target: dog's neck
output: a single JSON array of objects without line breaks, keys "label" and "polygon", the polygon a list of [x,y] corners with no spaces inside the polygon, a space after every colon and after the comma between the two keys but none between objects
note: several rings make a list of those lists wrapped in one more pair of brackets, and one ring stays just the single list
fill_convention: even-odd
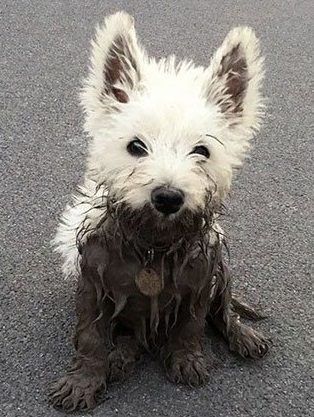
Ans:
[{"label": "dog's neck", "polygon": [[163,220],[156,216],[150,213],[142,212],[140,216],[136,213],[129,215],[108,218],[106,222],[106,235],[110,237],[113,247],[125,247],[139,254],[141,258],[148,262],[154,257],[173,254],[179,252],[187,252],[198,246],[208,246],[209,236],[213,226],[213,212],[205,219],[201,214],[184,213],[171,221],[167,219]]}]

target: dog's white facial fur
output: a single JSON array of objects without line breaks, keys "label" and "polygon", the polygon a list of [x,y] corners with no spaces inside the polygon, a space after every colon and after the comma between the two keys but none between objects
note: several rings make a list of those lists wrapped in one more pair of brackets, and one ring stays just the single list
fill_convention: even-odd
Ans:
[{"label": "dog's white facial fur", "polygon": [[[258,42],[252,30],[248,28],[237,28],[231,31],[222,45],[216,53],[207,69],[196,67],[190,62],[176,63],[174,57],[157,62],[149,58],[138,44],[132,18],[125,13],[121,12],[108,17],[102,27],[97,30],[96,39],[93,43],[90,73],[86,81],[82,95],[82,101],[86,114],[86,131],[93,139],[91,146],[88,166],[89,174],[97,183],[105,181],[117,198],[137,208],[149,202],[152,189],[161,185],[169,185],[181,189],[186,195],[186,207],[193,210],[204,207],[206,190],[215,191],[215,197],[221,201],[230,188],[232,168],[241,163],[248,149],[249,141],[259,126],[261,111],[260,85],[263,73]],[[139,137],[148,147],[148,155],[139,159],[127,153],[127,144],[135,137]],[[196,145],[205,145],[210,151],[210,159],[191,154]]]},{"label": "dog's white facial fur", "polygon": [[[133,19],[122,11],[106,18],[104,24],[97,29],[96,38],[92,43],[91,67],[81,95],[81,100],[86,116],[85,128],[91,139],[84,192],[87,196],[82,205],[67,208],[55,241],[64,257],[66,275],[73,272],[73,259],[77,257],[75,246],[76,230],[89,214],[89,223],[96,224],[101,212],[97,207],[96,188],[98,184],[104,184],[105,190],[110,192],[116,201],[126,203],[136,210],[151,202],[151,191],[158,186],[168,185],[182,190],[185,196],[184,207],[192,211],[203,210],[209,191],[218,206],[229,191],[233,169],[241,164],[248,151],[250,140],[259,127],[262,114],[261,83],[263,76],[263,60],[260,55],[259,42],[250,28],[245,27],[232,29],[207,68],[196,67],[190,62],[177,63],[174,57],[157,61],[148,57],[137,41]],[[137,136],[146,146],[148,151],[146,156],[138,158],[128,154],[127,145]],[[194,148],[201,145],[206,146],[210,154],[209,158],[193,153]]]}]

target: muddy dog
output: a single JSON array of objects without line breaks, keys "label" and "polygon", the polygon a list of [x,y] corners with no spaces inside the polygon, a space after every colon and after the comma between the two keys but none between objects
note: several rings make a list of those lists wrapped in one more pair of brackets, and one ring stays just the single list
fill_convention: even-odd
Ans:
[{"label": "muddy dog", "polygon": [[227,341],[231,350],[245,357],[262,357],[268,352],[272,341],[241,322],[240,315],[257,318],[255,311],[232,294],[229,274],[222,255],[225,239],[223,231],[217,221],[229,190],[234,169],[241,165],[248,151],[250,140],[259,129],[264,109],[260,89],[263,76],[263,60],[260,54],[259,43],[250,27],[239,27],[231,31],[206,68],[196,66],[190,61],[177,62],[174,56],[159,60],[149,58],[137,40],[133,19],[123,11],[106,18],[102,26],[98,27],[92,50],[90,71],[82,90],[81,99],[85,114],[85,127],[90,139],[87,166],[84,182],[63,214],[55,240],[56,247],[63,257],[63,274],[77,278],[75,354],[70,370],[53,386],[50,398],[53,404],[66,410],[93,408],[102,397],[108,382],[124,379],[133,371],[142,349],[159,349],[167,377],[174,382],[198,386],[208,379],[208,366],[202,350],[201,341],[207,319],[219,330]]}]

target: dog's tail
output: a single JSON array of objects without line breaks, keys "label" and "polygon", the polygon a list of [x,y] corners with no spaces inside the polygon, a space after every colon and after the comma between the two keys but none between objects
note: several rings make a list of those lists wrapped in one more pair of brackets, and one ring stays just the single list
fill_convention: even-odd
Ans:
[{"label": "dog's tail", "polygon": [[245,319],[252,320],[256,321],[264,319],[268,317],[264,313],[258,312],[256,308],[253,306],[244,301],[238,293],[232,293],[232,298],[231,302],[232,306],[232,310],[236,313],[240,315],[240,317]]}]

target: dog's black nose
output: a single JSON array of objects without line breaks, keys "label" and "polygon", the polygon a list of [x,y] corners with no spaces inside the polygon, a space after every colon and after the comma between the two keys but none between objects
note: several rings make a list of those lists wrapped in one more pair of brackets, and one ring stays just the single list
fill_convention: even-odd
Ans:
[{"label": "dog's black nose", "polygon": [[178,212],[184,202],[184,194],[181,190],[174,188],[161,186],[154,189],[151,194],[151,200],[155,208],[159,211],[167,215]]}]

